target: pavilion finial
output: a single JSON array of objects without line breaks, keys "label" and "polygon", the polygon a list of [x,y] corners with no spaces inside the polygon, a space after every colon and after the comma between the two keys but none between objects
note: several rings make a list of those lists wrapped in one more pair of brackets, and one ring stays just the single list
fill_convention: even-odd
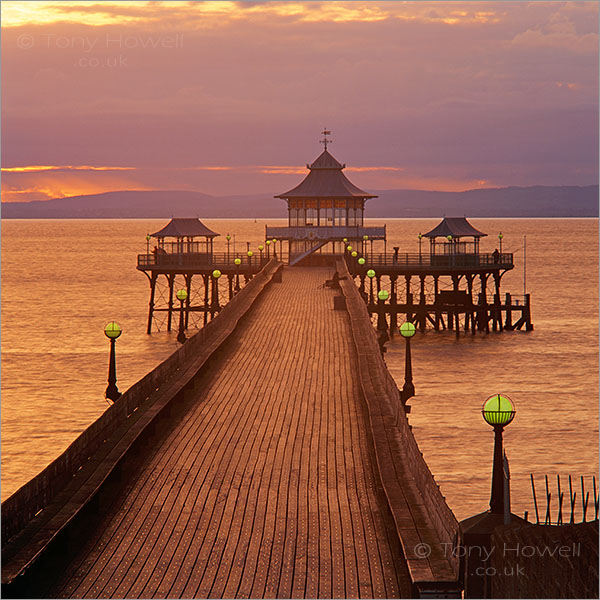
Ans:
[{"label": "pavilion finial", "polygon": [[329,139],[326,136],[331,135],[331,131],[324,128],[324,130],[320,133],[325,137],[319,142],[325,145],[324,146],[325,150],[327,150],[327,145],[333,142]]}]

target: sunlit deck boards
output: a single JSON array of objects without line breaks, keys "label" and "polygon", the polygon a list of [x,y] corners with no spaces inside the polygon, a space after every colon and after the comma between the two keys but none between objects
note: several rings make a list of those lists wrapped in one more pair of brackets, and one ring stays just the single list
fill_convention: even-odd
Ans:
[{"label": "sunlit deck boards", "polygon": [[409,578],[377,475],[356,375],[356,364],[347,312],[333,310],[333,291],[319,287],[332,274],[329,269],[286,269],[282,284],[272,284],[237,330],[210,371],[197,381],[194,405],[131,481],[121,502],[65,574],[54,594],[63,597],[196,597],[200,598],[395,597],[409,595]]}]

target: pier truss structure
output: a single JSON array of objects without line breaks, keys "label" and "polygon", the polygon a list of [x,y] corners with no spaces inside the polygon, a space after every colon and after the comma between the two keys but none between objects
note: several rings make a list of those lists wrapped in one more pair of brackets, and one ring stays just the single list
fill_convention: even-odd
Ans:
[{"label": "pier truss structure", "polygon": [[[200,328],[208,323],[221,309],[271,258],[270,253],[255,255],[251,252],[213,252],[213,240],[218,234],[208,229],[197,219],[174,219],[159,232],[147,236],[147,252],[137,256],[137,268],[147,276],[150,286],[150,294],[147,327],[147,334],[151,333],[153,329],[170,331],[179,327],[179,319],[183,310],[184,329]],[[176,297],[177,291],[182,289],[186,290],[186,297],[182,304]],[[150,241],[153,237],[157,242],[150,252]],[[199,236],[205,239],[198,241]],[[173,241],[166,240],[174,237]]]},{"label": "pier truss structure", "polygon": [[[354,257],[347,251],[346,260],[350,274],[355,280],[371,314],[377,316],[379,329],[388,329],[388,315],[391,335],[398,329],[399,315],[403,315],[403,320],[411,321],[421,332],[431,327],[435,330],[454,330],[458,338],[461,330],[470,333],[521,329],[532,330],[530,294],[519,297],[506,292],[502,298],[501,283],[503,275],[514,267],[513,253],[484,253],[440,256],[421,254],[386,254],[366,255],[364,264],[359,263],[360,256]],[[388,291],[388,300],[382,301],[377,295],[382,290]]]}]

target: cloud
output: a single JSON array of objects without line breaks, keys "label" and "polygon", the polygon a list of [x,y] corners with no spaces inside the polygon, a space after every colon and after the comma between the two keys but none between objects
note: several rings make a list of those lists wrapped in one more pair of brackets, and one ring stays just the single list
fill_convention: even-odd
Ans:
[{"label": "cloud", "polygon": [[[214,194],[251,193],[293,185],[320,151],[319,132],[325,125],[333,130],[333,154],[375,189],[426,180],[433,173],[450,185],[486,180],[499,184],[590,183],[597,179],[598,113],[598,6],[594,3],[420,2],[224,2],[208,3],[48,2],[29,10],[20,3],[3,3],[2,132],[5,165],[106,165],[133,169],[110,183],[196,189]],[[108,185],[108,171],[78,170],[93,185]],[[61,179],[63,192],[71,180]]]}]

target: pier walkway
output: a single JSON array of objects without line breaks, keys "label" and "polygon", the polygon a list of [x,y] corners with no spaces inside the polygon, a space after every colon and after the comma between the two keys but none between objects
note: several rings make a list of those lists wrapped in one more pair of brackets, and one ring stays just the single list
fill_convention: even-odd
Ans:
[{"label": "pier walkway", "polygon": [[281,282],[268,286],[208,367],[200,372],[186,398],[187,410],[152,449],[103,520],[99,522],[51,592],[56,597],[257,598],[351,598],[355,597],[382,598],[409,597],[411,590],[409,573],[378,473],[363,395],[357,376],[357,358],[347,311],[333,311],[333,291],[321,286],[334,270],[329,268],[287,268]]}]

